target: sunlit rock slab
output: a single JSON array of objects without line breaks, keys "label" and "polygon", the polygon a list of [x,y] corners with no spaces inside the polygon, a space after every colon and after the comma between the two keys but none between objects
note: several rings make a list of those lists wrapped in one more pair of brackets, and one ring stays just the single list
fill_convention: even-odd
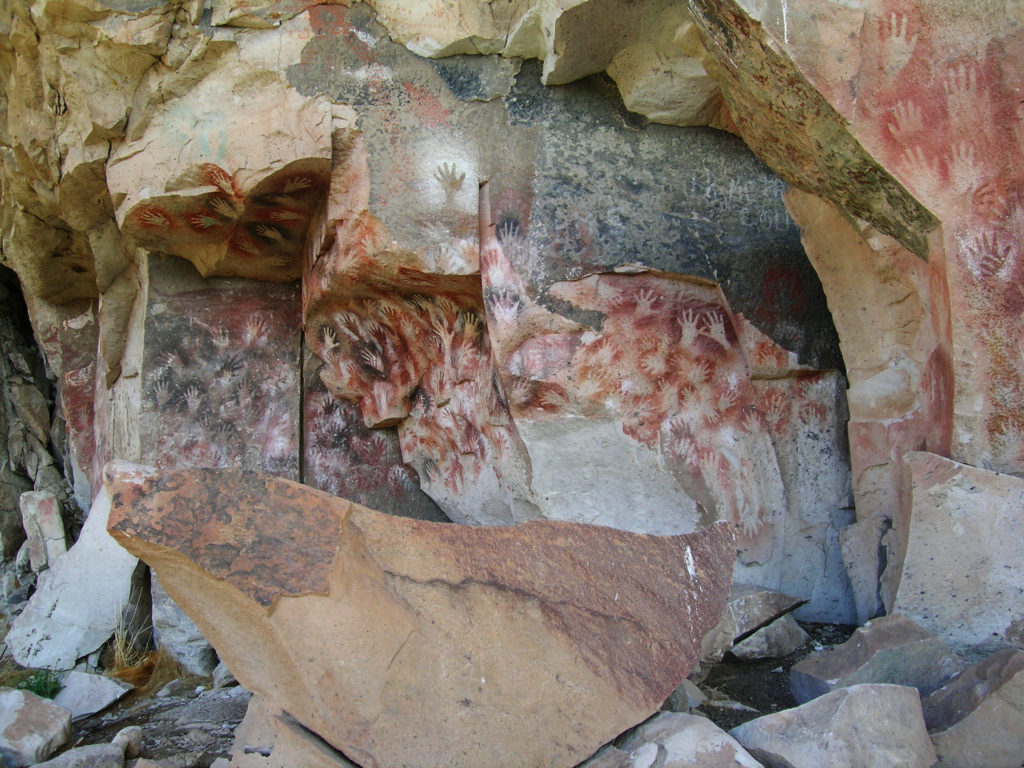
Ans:
[{"label": "sunlit rock slab", "polygon": [[905,456],[913,489],[909,547],[894,607],[957,649],[976,648],[1024,647],[1024,611],[1021,604],[1024,582],[1020,569],[1022,533],[1024,529],[1024,479],[964,465],[933,454],[917,452]]},{"label": "sunlit rock slab", "polygon": [[470,528],[387,516],[284,480],[232,470],[193,470],[160,474],[127,465],[109,465],[107,475],[115,509],[109,526],[113,536],[150,562],[173,597],[186,608],[242,684],[285,710],[359,764],[381,766],[575,765],[617,734],[653,713],[698,660],[700,638],[720,617],[729,590],[734,552],[732,528],[721,524],[692,535],[668,537],[637,535],[606,528],[540,521],[519,526]]}]

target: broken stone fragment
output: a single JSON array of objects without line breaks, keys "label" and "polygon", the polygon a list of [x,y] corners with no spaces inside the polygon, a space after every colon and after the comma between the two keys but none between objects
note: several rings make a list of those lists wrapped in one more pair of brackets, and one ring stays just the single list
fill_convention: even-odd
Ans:
[{"label": "broken stone fragment", "polygon": [[244,719],[235,732],[235,739],[231,752],[230,768],[292,768],[297,765],[306,768],[358,768],[322,739],[304,727],[282,710],[269,704],[258,696],[254,696],[251,700]]},{"label": "broken stone fragment", "polygon": [[793,768],[929,768],[935,763],[935,753],[925,728],[918,691],[911,687],[876,684],[864,684],[836,690],[801,706],[754,719],[728,732],[755,757],[766,765]]},{"label": "broken stone fragment", "polygon": [[9,765],[19,768],[41,762],[66,743],[70,735],[71,715],[67,710],[28,691],[0,687],[0,757]]},{"label": "broken stone fragment", "polygon": [[663,713],[639,727],[617,746],[609,746],[580,768],[643,768],[656,765],[660,768],[690,768],[695,765],[701,768],[761,768],[762,764],[753,758],[736,740],[705,717],[678,713]]},{"label": "broken stone fragment", "polygon": [[791,671],[791,687],[795,699],[802,704],[835,689],[863,683],[885,683],[915,687],[925,696],[938,688],[963,667],[964,662],[942,641],[904,616],[897,614],[876,619],[859,628],[847,642],[831,650],[811,656],[794,665]]},{"label": "broken stone fragment", "polygon": [[1014,476],[972,467],[931,453],[915,452],[903,456],[913,484],[907,553],[894,607],[943,639],[955,649],[978,648],[991,650],[1020,645],[1024,619],[1021,613],[1020,596],[1024,587],[1024,572],[1020,567],[1024,537],[1024,480]]},{"label": "broken stone fragment", "polygon": [[594,526],[542,521],[507,527],[467,527],[388,516],[288,481],[232,469],[203,469],[158,473],[129,465],[108,465],[105,475],[114,505],[108,528],[118,541],[152,565],[170,595],[186,610],[245,687],[281,708],[357,763],[379,766],[575,765],[608,740],[653,713],[698,661],[700,638],[720,618],[729,589],[736,550],[731,526],[717,525],[693,534],[657,538]]},{"label": "broken stone fragment", "polygon": [[77,543],[48,570],[49,577],[34,594],[13,624],[5,640],[12,657],[21,665],[36,668],[71,669],[80,658],[96,650],[111,636],[122,619],[122,613],[132,599],[133,579],[138,563],[137,559],[117,545],[105,530],[110,504],[107,494],[102,491],[96,498]]},{"label": "broken stone fragment", "polygon": [[781,616],[795,609],[804,603],[802,599],[788,595],[754,584],[734,584],[724,613],[718,624],[702,639],[701,656],[703,660],[720,660],[732,646]]},{"label": "broken stone fragment", "polygon": [[971,768],[978,765],[987,768],[1019,768],[1024,750],[1024,652],[1013,649],[1004,649],[993,654],[986,659],[964,670],[946,685],[922,701],[925,720],[939,759],[939,765],[945,768]]},{"label": "broken stone fragment", "polygon": [[791,614],[785,614],[733,646],[730,651],[737,658],[748,660],[782,658],[795,652],[808,641],[809,637]]},{"label": "broken stone fragment", "polygon": [[36,768],[124,768],[124,751],[121,746],[112,744],[99,744],[77,747],[69,750],[50,760],[38,764]]},{"label": "broken stone fragment", "polygon": [[53,565],[67,550],[59,500],[53,493],[45,491],[30,491],[22,494],[19,500],[23,526],[27,537],[31,567],[34,572],[38,572]]},{"label": "broken stone fragment", "polygon": [[70,670],[61,681],[61,689],[54,699],[54,703],[65,708],[71,712],[74,721],[100,711],[119,700],[133,688],[133,686],[103,675],[92,674],[77,670]]}]

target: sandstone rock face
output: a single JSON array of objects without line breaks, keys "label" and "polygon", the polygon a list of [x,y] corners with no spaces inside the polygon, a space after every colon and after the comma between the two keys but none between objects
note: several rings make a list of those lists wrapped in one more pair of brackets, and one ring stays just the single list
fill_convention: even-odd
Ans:
[{"label": "sandstone rock face", "polygon": [[965,670],[945,686],[922,701],[925,719],[939,758],[938,765],[953,768],[967,768],[971,766],[990,766],[994,768],[1016,768],[1024,751],[1024,653],[1006,648]]},{"label": "sandstone rock face", "polygon": [[231,768],[291,768],[298,765],[307,768],[356,768],[351,762],[280,709],[268,704],[257,695],[251,699],[244,719],[236,730],[230,764]]},{"label": "sandstone rock face", "polygon": [[911,453],[904,457],[913,486],[912,514],[906,564],[894,607],[956,648],[996,648],[1010,645],[1024,648],[1024,619],[1021,615],[1019,596],[1023,587],[1019,571],[1024,483],[1020,478],[966,466],[932,454]]},{"label": "sandstone rock face", "polygon": [[964,661],[955,655],[946,643],[901,615],[897,614],[873,620],[857,630],[847,642],[831,650],[811,656],[794,665],[791,671],[791,688],[796,701],[803,703],[838,688],[865,683],[883,683],[915,687],[923,697],[940,687],[963,667]]},{"label": "sandstone rock face", "polygon": [[891,685],[865,684],[836,690],[799,707],[759,718],[732,729],[729,733],[755,757],[767,765],[783,765],[798,768],[881,768],[896,766],[911,768],[932,768],[936,755],[925,728],[917,689]]},{"label": "sandstone rock face", "polygon": [[122,620],[122,613],[133,599],[133,578],[139,561],[117,544],[106,531],[110,500],[106,493],[99,493],[77,543],[51,568],[49,577],[13,623],[5,641],[12,656],[21,665],[35,668],[70,669],[82,657],[98,649],[113,633]]},{"label": "sandstone rock face", "polygon": [[42,761],[67,742],[70,735],[71,714],[66,710],[30,692],[0,687],[0,746],[4,751],[4,757],[13,761],[14,767],[33,765]]},{"label": "sandstone rock face", "polygon": [[109,527],[123,544],[146,558],[245,686],[284,709],[357,762],[381,765],[575,764],[608,739],[655,710],[697,661],[700,638],[722,612],[731,576],[733,539],[726,525],[688,536],[658,538],[548,521],[507,528],[467,528],[385,516],[289,482],[231,470],[195,470],[164,474],[111,468],[109,478],[115,510]]}]

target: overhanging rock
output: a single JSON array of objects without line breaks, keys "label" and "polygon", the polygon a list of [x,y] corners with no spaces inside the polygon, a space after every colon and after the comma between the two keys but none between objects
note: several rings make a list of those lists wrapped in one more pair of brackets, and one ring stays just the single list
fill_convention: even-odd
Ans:
[{"label": "overhanging rock", "polygon": [[729,590],[735,550],[732,527],[722,523],[694,534],[659,537],[584,525],[539,520],[511,527],[468,527],[387,516],[286,480],[229,469],[158,473],[124,465],[107,465],[106,478],[112,498],[111,535],[154,568],[169,593],[187,611],[243,685],[283,709],[361,765],[378,766],[573,766],[621,731],[651,715],[698,661],[700,638],[721,616]]}]

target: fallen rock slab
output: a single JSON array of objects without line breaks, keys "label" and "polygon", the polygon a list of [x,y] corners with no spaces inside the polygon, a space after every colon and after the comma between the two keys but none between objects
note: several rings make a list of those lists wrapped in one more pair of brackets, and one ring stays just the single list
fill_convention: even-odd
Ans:
[{"label": "fallen rock slab", "polygon": [[72,670],[64,675],[61,682],[62,688],[54,698],[54,703],[70,711],[74,720],[99,712],[117,701],[133,689],[133,685],[102,675],[92,674],[77,670]]},{"label": "fallen rock slab", "polygon": [[944,642],[903,615],[896,614],[875,619],[855,631],[847,642],[828,651],[809,656],[791,668],[791,689],[797,702],[804,703],[835,689],[863,683],[885,683],[915,687],[925,696],[941,686],[962,668],[965,662]]},{"label": "fallen rock slab", "polygon": [[730,651],[736,657],[745,660],[783,658],[793,653],[809,641],[809,636],[796,621],[791,614],[785,614],[733,646]]},{"label": "fallen rock slab", "polygon": [[236,731],[236,736],[231,752],[230,768],[293,768],[298,765],[307,768],[358,768],[319,737],[305,728],[285,712],[256,696],[251,699],[245,717]]},{"label": "fallen rock slab", "polygon": [[573,766],[632,725],[652,714],[698,661],[701,638],[721,617],[730,585],[735,552],[732,526],[721,524],[693,534],[659,537],[579,524],[539,521],[498,528],[458,526],[384,515],[292,482],[233,469],[199,469],[161,474],[139,467],[112,464],[104,471],[113,502],[109,529],[120,543],[152,565],[170,595],[188,613],[244,687],[286,711],[357,763],[378,766]]},{"label": "fallen rock slab", "polygon": [[47,758],[69,740],[71,716],[67,710],[28,691],[0,687],[0,752],[14,768],[36,764]]},{"label": "fallen rock slab", "polygon": [[799,607],[806,601],[759,585],[738,583],[733,585],[728,601],[726,610],[718,624],[703,637],[701,659],[719,661],[732,646],[781,616]]},{"label": "fallen rock slab", "polygon": [[608,746],[579,768],[648,768],[656,765],[660,768],[762,768],[762,764],[753,758],[736,740],[705,717],[694,715],[665,712],[639,727],[617,746]]},{"label": "fallen rock slab", "polygon": [[766,765],[795,768],[931,768],[937,757],[926,732],[918,691],[912,687],[877,684],[864,684],[836,690],[798,707],[751,720],[728,732],[755,757]]},{"label": "fallen rock slab", "polygon": [[1024,757],[1024,652],[1013,649],[1004,649],[963,671],[943,687],[921,701],[924,717],[939,759],[939,766],[951,768],[1019,768]]},{"label": "fallen rock slab", "polygon": [[907,553],[893,611],[903,613],[949,643],[955,650],[976,649],[996,650],[1008,646],[1020,647],[1024,621],[1020,609],[1020,596],[1024,590],[1024,571],[1019,567],[1024,551],[1024,482],[1021,478],[976,468],[929,453],[911,452],[903,456],[912,480],[913,493]]},{"label": "fallen rock slab", "polygon": [[35,593],[13,624],[5,640],[13,658],[22,666],[63,670],[72,668],[78,659],[98,649],[114,632],[122,618],[122,612],[131,599],[132,579],[138,559],[119,546],[105,531],[110,504],[106,493],[100,492],[94,502],[77,542],[49,570],[50,576]]},{"label": "fallen rock slab", "polygon": [[38,764],[37,768],[124,768],[124,751],[121,746],[112,744],[101,744],[73,748],[46,762]]}]

